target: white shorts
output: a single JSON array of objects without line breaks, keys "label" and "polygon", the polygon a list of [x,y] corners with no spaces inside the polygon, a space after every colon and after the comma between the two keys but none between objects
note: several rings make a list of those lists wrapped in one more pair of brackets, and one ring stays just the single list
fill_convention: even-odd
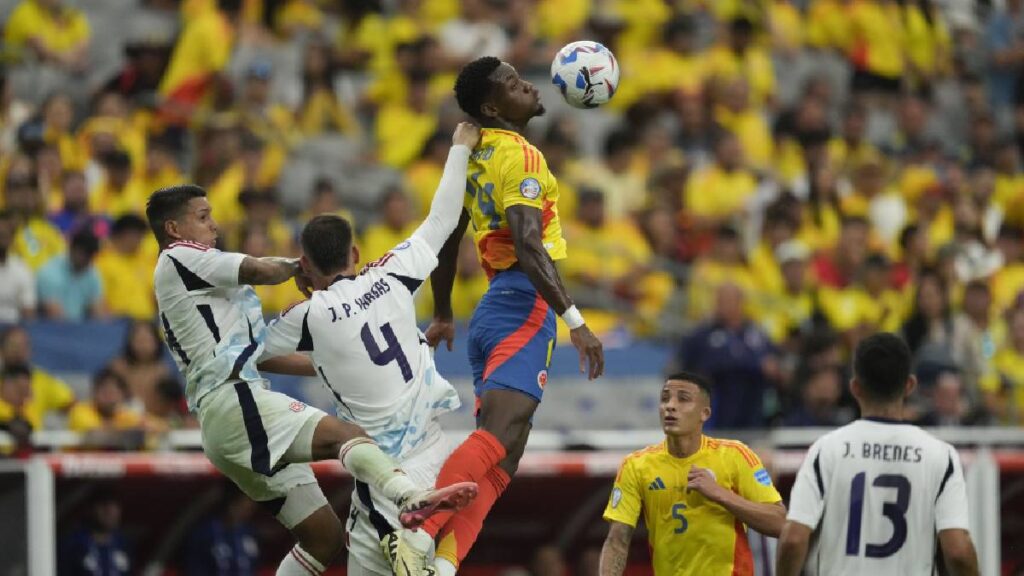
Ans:
[{"label": "white shorts", "polygon": [[[265,389],[258,383],[237,381],[226,383],[202,397],[197,412],[204,452],[213,464],[253,500],[264,504],[289,530],[327,503],[308,464],[311,459],[312,435],[316,425],[326,413],[283,394]],[[313,485],[300,491],[295,488],[308,485]]]},{"label": "white shorts", "polygon": [[[349,574],[378,574],[382,576],[390,576],[392,571],[381,549],[380,542],[386,533],[400,528],[397,506],[361,482],[357,482],[352,497],[352,503],[346,524]],[[434,429],[422,448],[410,457],[399,460],[399,464],[413,482],[425,488],[433,487],[440,469],[453,449],[435,420],[431,425]]]}]

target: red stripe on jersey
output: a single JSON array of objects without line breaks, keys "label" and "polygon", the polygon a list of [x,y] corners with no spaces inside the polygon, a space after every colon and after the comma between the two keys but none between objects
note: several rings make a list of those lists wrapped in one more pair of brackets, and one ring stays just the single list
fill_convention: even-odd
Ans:
[{"label": "red stripe on jersey", "polygon": [[549,200],[545,200],[542,207],[542,232],[546,229],[547,225],[554,219],[555,215],[554,207],[555,203]]},{"label": "red stripe on jersey", "polygon": [[735,534],[735,538],[733,554],[733,569],[731,574],[734,576],[754,576],[754,569],[752,555],[743,523],[736,519],[734,523]]},{"label": "red stripe on jersey", "polygon": [[739,443],[734,441],[723,440],[720,445],[734,449],[739,452],[747,463],[749,465],[753,467],[757,465],[757,458],[746,447]]},{"label": "red stripe on jersey", "polygon": [[524,141],[520,141],[521,148],[523,152],[524,156],[524,161],[523,168],[524,172],[530,172],[530,159],[529,152],[526,145]]},{"label": "red stripe on jersey", "polygon": [[518,328],[504,339],[495,347],[487,361],[483,375],[483,379],[485,382],[495,370],[521,350],[537,333],[542,327],[548,311],[548,305],[538,293],[535,300],[534,306],[525,322]]},{"label": "red stripe on jersey", "polygon": [[168,249],[170,249],[178,246],[182,246],[197,249],[202,251],[206,251],[210,249],[210,247],[201,243],[184,240],[180,240],[172,243],[168,245]]},{"label": "red stripe on jersey", "polygon": [[319,576],[319,573],[299,554],[297,552],[295,548],[291,549],[291,554],[296,560],[303,569],[313,576]]}]

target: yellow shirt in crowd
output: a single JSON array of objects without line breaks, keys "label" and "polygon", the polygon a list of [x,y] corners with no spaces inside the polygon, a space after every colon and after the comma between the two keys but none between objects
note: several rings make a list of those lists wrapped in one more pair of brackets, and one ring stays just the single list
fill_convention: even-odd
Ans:
[{"label": "yellow shirt in crowd", "polygon": [[53,52],[65,54],[77,49],[90,38],[90,27],[87,19],[81,11],[67,6],[60,7],[60,16],[56,17],[48,10],[42,7],[34,0],[23,0],[10,15],[6,24],[4,37],[9,48],[21,48],[30,40],[34,39]]}]

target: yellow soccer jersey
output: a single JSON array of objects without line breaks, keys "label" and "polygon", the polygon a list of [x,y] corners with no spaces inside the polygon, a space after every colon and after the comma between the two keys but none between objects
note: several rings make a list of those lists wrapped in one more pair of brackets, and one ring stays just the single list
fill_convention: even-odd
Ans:
[{"label": "yellow soccer jersey", "polygon": [[542,243],[554,261],[566,258],[566,243],[563,237],[557,206],[558,198],[558,185],[540,151],[515,132],[486,128],[482,132],[481,141],[469,160],[465,207],[471,216],[474,238],[481,261],[489,276],[496,271],[507,269],[517,261],[512,236],[505,213],[508,207],[518,205],[532,206],[542,211]]},{"label": "yellow soccer jersey", "polygon": [[688,458],[676,458],[669,453],[665,442],[633,453],[624,460],[616,479],[604,516],[606,520],[619,522],[635,527],[642,512],[647,526],[655,576],[702,576],[753,575],[753,562],[743,524],[722,506],[712,503],[696,491],[687,491],[687,476],[692,465],[710,469],[719,484],[751,501],[761,503],[776,503],[782,500],[766,470],[756,454],[741,442],[704,437],[699,451]]}]

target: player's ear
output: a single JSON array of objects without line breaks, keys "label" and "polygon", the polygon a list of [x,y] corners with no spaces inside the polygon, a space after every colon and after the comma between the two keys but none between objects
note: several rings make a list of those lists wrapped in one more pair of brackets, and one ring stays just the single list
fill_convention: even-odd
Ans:
[{"label": "player's ear", "polygon": [[486,118],[496,118],[500,115],[498,109],[492,102],[484,102],[480,107],[480,111],[482,116]]},{"label": "player's ear", "polygon": [[854,398],[859,401],[862,394],[862,390],[861,385],[856,376],[850,378],[849,384],[849,388]]},{"label": "player's ear", "polygon": [[710,418],[712,413],[710,404],[709,403],[701,408],[701,422],[706,423]]},{"label": "player's ear", "polygon": [[169,241],[172,241],[181,239],[180,233],[178,229],[178,224],[174,219],[169,219],[164,222],[164,233],[166,237]]},{"label": "player's ear", "polygon": [[300,255],[299,262],[301,270],[307,275],[309,275],[315,271],[315,269],[305,254],[304,253]]},{"label": "player's ear", "polygon": [[350,260],[350,265],[357,265],[360,261],[360,255],[358,247],[354,243],[351,247]]},{"label": "player's ear", "polygon": [[903,397],[904,399],[909,397],[917,387],[917,379],[915,375],[911,374],[908,379],[906,383]]}]

